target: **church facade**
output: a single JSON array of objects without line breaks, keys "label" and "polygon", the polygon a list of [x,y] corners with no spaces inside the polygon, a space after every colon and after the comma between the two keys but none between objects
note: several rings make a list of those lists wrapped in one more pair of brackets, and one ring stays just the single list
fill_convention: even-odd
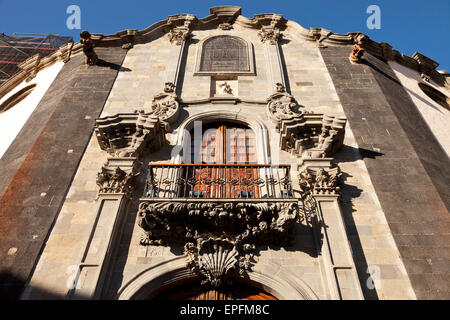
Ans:
[{"label": "church facade", "polygon": [[80,42],[65,45],[47,58],[31,57],[20,66],[22,70],[0,87],[0,123],[16,123],[16,133],[8,138],[1,160],[0,180],[0,286],[3,297],[17,299],[353,299],[449,299],[450,155],[450,97],[448,72],[436,70],[437,62],[418,53],[409,58],[385,43],[377,43],[360,33],[336,34],[321,28],[306,29],[278,14],[261,14],[246,19],[238,6],[211,7],[209,16],[201,18],[188,14],[173,15],[142,30],[125,30],[109,36],[82,31]]}]

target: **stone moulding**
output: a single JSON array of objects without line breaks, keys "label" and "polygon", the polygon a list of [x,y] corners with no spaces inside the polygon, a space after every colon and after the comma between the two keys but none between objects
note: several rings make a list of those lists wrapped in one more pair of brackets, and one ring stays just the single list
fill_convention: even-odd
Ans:
[{"label": "stone moulding", "polygon": [[253,258],[256,246],[271,243],[288,244],[293,226],[305,218],[300,213],[297,199],[269,201],[264,199],[235,201],[224,199],[173,199],[169,201],[142,198],[140,202],[138,216],[138,224],[144,231],[140,243],[144,245],[156,245],[179,244],[184,246],[184,250],[187,257],[187,264],[193,272],[203,275],[203,283],[218,286],[229,280],[231,275],[245,277],[246,271],[250,269],[254,262]]}]

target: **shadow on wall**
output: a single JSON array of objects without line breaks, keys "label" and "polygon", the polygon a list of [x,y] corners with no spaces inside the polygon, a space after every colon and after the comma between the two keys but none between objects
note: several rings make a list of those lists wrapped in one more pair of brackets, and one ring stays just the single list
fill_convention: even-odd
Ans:
[{"label": "shadow on wall", "polygon": [[[353,177],[349,173],[343,172],[342,175],[343,184],[340,203],[347,234],[353,255],[354,260],[364,297],[367,300],[378,300],[379,298],[375,289],[370,289],[366,284],[370,276],[367,261],[362,246],[357,228],[353,216],[356,211],[354,204],[354,199],[360,197],[363,191],[356,186],[349,183],[348,178]],[[361,148],[355,148],[344,144],[341,151],[336,155],[335,160],[337,164],[348,162],[353,162],[367,158],[376,159],[384,155],[385,154]]]},{"label": "shadow on wall", "polygon": [[108,67],[113,70],[116,70],[120,72],[128,72],[133,71],[130,69],[117,64],[105,61],[106,60],[98,59],[97,64],[97,66],[104,67]]},{"label": "shadow on wall", "polygon": [[[420,101],[424,104],[442,113],[442,110],[441,110],[437,107],[416,93],[405,86],[402,85],[400,81],[394,78],[386,73],[370,62],[364,59],[363,59],[362,63],[366,65],[372,69],[376,72],[382,75],[386,78],[393,82],[405,90],[410,94]],[[388,62],[386,62],[380,59],[378,59],[386,63]]]}]

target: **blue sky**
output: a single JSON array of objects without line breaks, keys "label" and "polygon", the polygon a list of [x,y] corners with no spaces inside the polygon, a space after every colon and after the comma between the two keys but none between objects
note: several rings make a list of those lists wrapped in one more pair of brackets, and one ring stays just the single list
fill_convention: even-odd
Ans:
[{"label": "blue sky", "polygon": [[[317,1],[305,0],[248,0],[244,1],[224,0],[215,1],[199,0],[128,0],[124,1],[108,0],[0,0],[0,31],[9,34],[14,32],[71,35],[77,42],[80,30],[70,30],[65,26],[68,15],[65,11],[70,4],[77,4],[81,9],[81,28],[94,33],[111,34],[124,29],[143,29],[155,22],[166,19],[168,15],[180,13],[192,13],[201,18],[209,15],[209,7],[220,5],[241,5],[243,16],[250,17],[259,13],[279,13],[288,19],[296,21],[306,28],[313,27],[322,27],[337,33],[362,32],[370,36],[373,40],[387,42],[404,54],[411,55],[417,51],[441,63],[438,69],[450,70],[450,0],[340,0],[321,0]],[[368,30],[366,21],[370,14],[366,13],[367,6],[377,4],[381,10],[381,29]]]}]

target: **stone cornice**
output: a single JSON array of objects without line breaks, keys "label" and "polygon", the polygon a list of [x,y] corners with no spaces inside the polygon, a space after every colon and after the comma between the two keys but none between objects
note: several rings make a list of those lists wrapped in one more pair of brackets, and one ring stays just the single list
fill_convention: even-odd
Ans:
[{"label": "stone cornice", "polygon": [[[220,25],[226,23],[254,29],[260,29],[265,26],[269,26],[275,22],[275,27],[281,30],[287,29],[293,35],[311,41],[317,42],[318,46],[333,45],[345,45],[352,46],[360,41],[363,36],[365,40],[364,49],[369,53],[387,60],[393,60],[405,66],[427,75],[441,85],[450,86],[445,77],[434,69],[440,64],[417,52],[411,57],[405,55],[394,49],[387,43],[374,41],[360,32],[352,32],[345,34],[338,34],[323,28],[314,28],[306,29],[296,22],[284,19],[281,15],[273,14],[257,14],[252,18],[248,18],[241,15],[241,8],[234,6],[211,7],[209,16],[197,19],[195,15],[185,14],[168,16],[168,19],[157,22],[142,30],[128,29],[109,35],[91,33],[92,39],[97,47],[121,46],[127,50],[137,43],[147,43],[168,34],[173,27],[174,23],[179,24],[186,20],[192,19],[192,30],[199,29],[215,24]],[[58,61],[66,60],[70,54],[77,54],[82,51],[82,45],[78,42],[64,45],[57,51],[41,60],[37,66],[32,63],[39,59],[37,55],[29,58],[18,66],[22,70],[0,86],[0,98],[32,74]]]}]

